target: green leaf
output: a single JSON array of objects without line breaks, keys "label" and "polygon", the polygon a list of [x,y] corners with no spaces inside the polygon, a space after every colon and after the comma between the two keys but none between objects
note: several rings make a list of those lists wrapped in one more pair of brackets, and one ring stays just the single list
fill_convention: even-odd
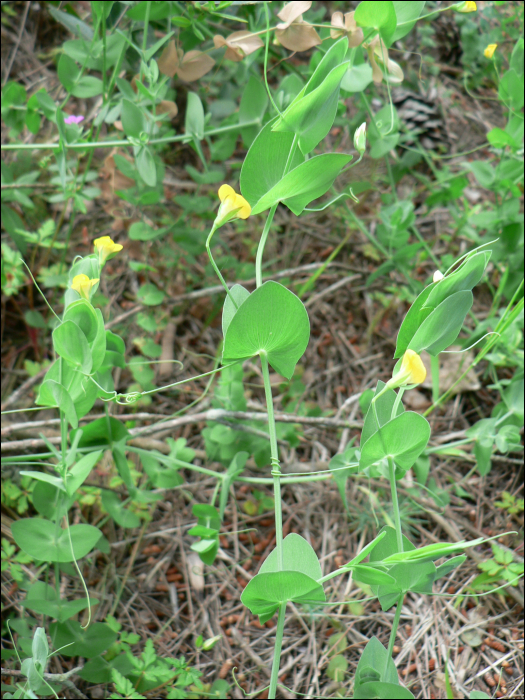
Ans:
[{"label": "green leaf", "polygon": [[132,102],[126,99],[122,99],[121,116],[122,127],[127,137],[139,138],[141,133],[147,131],[147,126],[146,119],[142,110]]},{"label": "green leaf", "polygon": [[266,573],[259,573],[249,582],[241,595],[241,600],[244,605],[249,608],[252,614],[256,614],[266,621],[271,618],[281,603],[292,601],[296,603],[307,603],[313,601],[325,602],[326,598],[322,586],[306,574],[296,571],[290,571],[286,570]]},{"label": "green leaf", "polygon": [[[64,622],[88,607],[88,602],[86,598],[82,598],[70,601],[62,599],[57,599],[57,594],[55,589],[51,586],[41,581],[36,581],[29,589],[26,597],[21,603],[22,607],[40,614],[44,614],[61,622]],[[91,606],[96,605],[99,601],[90,597]]]},{"label": "green leaf", "polygon": [[143,146],[138,152],[135,157],[135,164],[142,180],[150,187],[155,187],[157,183],[157,174],[155,162],[150,146]]},{"label": "green leaf", "polygon": [[300,215],[306,206],[312,201],[326,193],[343,167],[352,159],[352,155],[331,153],[316,156],[302,163],[289,172],[260,199],[252,207],[252,215],[260,213],[280,202],[286,205],[296,216]]},{"label": "green leaf", "polygon": [[85,374],[90,374],[93,364],[91,352],[85,335],[79,327],[72,321],[68,320],[56,327],[52,334],[54,348],[58,355],[75,368]]},{"label": "green leaf", "polygon": [[71,90],[71,94],[76,97],[85,99],[94,97],[102,94],[103,88],[102,80],[92,76],[82,76]]},{"label": "green leaf", "polygon": [[363,64],[353,66],[344,75],[340,86],[341,90],[352,93],[362,92],[373,80],[373,73],[372,68],[369,63],[361,63]]},{"label": "green leaf", "polygon": [[249,203],[253,206],[283,178],[287,166],[291,170],[304,161],[304,155],[296,148],[289,164],[288,159],[291,151],[294,138],[293,134],[284,132],[273,132],[272,127],[277,118],[267,123],[259,133],[253,142],[246,156],[241,170],[240,181],[241,193]]},{"label": "green leaf", "polygon": [[388,153],[394,149],[397,145],[399,141],[399,133],[396,133],[384,136],[377,140],[375,142],[370,149],[369,154],[371,158],[378,159],[384,157]]},{"label": "green leaf", "polygon": [[99,318],[93,306],[86,300],[82,299],[75,301],[69,305],[65,311],[63,321],[73,321],[83,331],[89,344],[93,343],[97,337],[99,324]]},{"label": "green leaf", "polygon": [[38,311],[34,310],[29,310],[24,313],[24,319],[26,323],[30,326],[34,328],[43,329],[47,329],[47,324],[45,319],[42,314]]},{"label": "green leaf", "polygon": [[348,667],[348,663],[344,656],[336,655],[331,658],[327,667],[326,672],[329,678],[330,678],[337,682],[342,682]]},{"label": "green leaf", "polygon": [[161,304],[165,297],[165,293],[153,284],[146,283],[142,285],[137,292],[137,299],[145,305],[150,306],[155,306]]},{"label": "green leaf", "polygon": [[139,527],[141,522],[139,517],[128,509],[124,507],[118,495],[111,491],[103,490],[101,499],[102,501],[102,505],[116,523],[123,528],[134,528]]},{"label": "green leaf", "polygon": [[487,139],[491,145],[497,148],[503,148],[508,145],[513,148],[517,148],[518,144],[512,135],[505,131],[497,127],[496,127],[487,132]]},{"label": "green leaf", "polygon": [[61,24],[70,32],[75,35],[80,37],[86,41],[91,42],[94,34],[92,28],[78,17],[77,15],[68,13],[51,6],[49,6],[48,10],[55,20]]},{"label": "green leaf", "polygon": [[48,483],[64,492],[66,491],[63,481],[61,477],[53,476],[44,472],[41,472],[29,470],[30,471],[20,471],[20,476],[27,476],[36,480],[39,481]]},{"label": "green leaf", "polygon": [[396,30],[397,22],[396,12],[394,8],[394,3],[390,1],[376,2],[369,0],[364,0],[357,6],[354,17],[357,25],[361,27],[377,29],[385,43],[389,46]]},{"label": "green leaf", "polygon": [[410,32],[416,23],[425,5],[425,1],[417,0],[406,1],[408,0],[394,0],[393,3],[397,19],[397,26],[391,41],[393,43],[403,37]]},{"label": "green leaf", "polygon": [[197,93],[189,91],[187,95],[187,105],[185,123],[185,130],[187,134],[200,141],[204,138],[204,111],[202,103]]},{"label": "green leaf", "polygon": [[[300,572],[308,576],[316,581],[322,577],[322,572],[318,558],[314,550],[307,540],[295,533],[290,533],[283,541],[282,545],[283,567],[284,570]],[[277,550],[275,548],[268,556],[263,563],[259,571],[260,574],[265,573],[276,572],[280,569]]]},{"label": "green leaf", "polygon": [[[93,421],[82,428],[82,435],[79,442],[79,448],[91,448],[98,447],[103,448],[110,447],[117,442],[123,441],[130,435],[122,422],[111,416],[106,416]],[[75,434],[71,434],[71,440],[74,440]],[[71,471],[75,471],[75,468]]]},{"label": "green leaf", "polygon": [[473,303],[473,295],[471,291],[467,290],[455,293],[443,301],[423,322],[414,335],[409,344],[408,348],[419,354],[425,349],[430,355],[436,356],[452,344],[460,333],[464,320]]},{"label": "green leaf", "polygon": [[332,127],[336,115],[341,81],[347,70],[349,64],[343,63],[333,69],[322,83],[314,90],[295,100],[273,126],[271,130],[276,131],[294,132],[298,137],[298,145],[304,156],[314,149],[318,144],[328,133]]},{"label": "green leaf", "polygon": [[422,309],[428,297],[432,290],[433,285],[428,285],[418,296],[410,308],[401,325],[398,335],[394,359],[400,358],[406,350],[410,341],[423,321],[429,315],[429,309],[422,316]]},{"label": "green leaf", "polygon": [[[227,295],[224,302],[222,320],[222,328],[223,336],[225,336],[228,328],[237,310],[231,300],[229,295]],[[238,284],[235,284],[230,290],[231,295],[239,307],[240,307],[245,300],[249,297],[250,293],[245,288]]]},{"label": "green leaf", "polygon": [[57,562],[69,562],[80,559],[91,551],[102,534],[98,528],[85,524],[73,525],[69,529],[73,546],[74,556],[72,555],[67,531],[48,520],[37,518],[25,518],[12,523],[12,533],[16,543],[24,552],[38,561]]},{"label": "green leaf", "polygon": [[361,450],[360,470],[380,462],[389,456],[393,458],[397,466],[405,472],[411,467],[427,445],[430,437],[430,426],[424,417],[413,412],[405,412],[386,423],[366,441]]},{"label": "green leaf", "polygon": [[116,640],[118,633],[114,631],[106,624],[98,622],[91,624],[87,630],[82,629],[78,621],[69,620],[63,623],[51,623],[49,630],[52,639],[56,648],[61,648],[60,654],[67,657],[80,656],[87,658],[92,658],[100,654],[109,649]]},{"label": "green leaf", "polygon": [[[363,426],[360,442],[362,446],[369,440],[371,436],[377,432],[379,428],[392,419],[392,411],[397,395],[393,390],[390,389],[382,394],[375,403],[375,411],[372,402],[368,409]],[[386,384],[379,379],[374,396],[380,393]],[[397,409],[397,415],[400,415],[405,410],[401,401]]]},{"label": "green leaf", "polygon": [[257,120],[261,123],[267,108],[268,100],[267,94],[264,85],[259,79],[252,75],[248,81],[242,95],[239,108],[239,124],[244,145],[247,149],[251,144],[257,135],[259,128],[257,125],[242,128],[242,124],[250,121]]},{"label": "green leaf", "polygon": [[72,496],[76,491],[84,482],[101,457],[103,453],[101,450],[89,453],[83,456],[70,470],[67,476],[66,485],[68,495]]},{"label": "green leaf", "polygon": [[395,583],[395,579],[385,572],[371,567],[365,564],[363,565],[357,565],[352,567],[352,579],[368,585],[390,585]]},{"label": "green leaf", "polygon": [[59,79],[66,91],[71,92],[80,74],[80,69],[75,62],[75,61],[65,54],[62,54],[58,62],[57,69],[57,74]]},{"label": "green leaf", "polygon": [[326,80],[328,76],[345,58],[348,48],[348,42],[346,37],[342,37],[334,43],[322,57],[314,72],[305,87],[296,97],[300,99],[303,95],[307,95],[317,89]]},{"label": "green leaf", "polygon": [[281,285],[273,281],[265,283],[251,294],[238,310],[229,325],[224,340],[222,364],[250,358],[262,352],[267,354],[270,365],[280,374],[288,379],[292,377],[296,364],[302,356],[308,343],[310,330],[308,315],[304,306],[298,297]]},{"label": "green leaf", "polygon": [[485,270],[490,258],[491,251],[482,251],[471,256],[465,260],[458,270],[442,279],[439,282],[432,284],[430,292],[423,305],[423,311],[427,308],[434,309],[448,297],[460,291],[471,290],[477,285],[483,276]]},{"label": "green leaf", "polygon": [[59,407],[66,417],[68,421],[73,428],[78,428],[78,417],[73,399],[67,390],[63,385],[52,379],[48,379],[47,375],[45,380],[41,386],[38,399],[36,403],[42,405],[46,405]]},{"label": "green leaf", "polygon": [[524,104],[524,82],[523,75],[520,76],[515,69],[511,68],[505,72],[501,78],[499,85],[499,98],[508,106],[516,111],[521,110]]},{"label": "green leaf", "polygon": [[[387,650],[376,637],[372,637],[367,644],[361,655],[356,671],[354,681],[354,698],[393,698],[402,697],[396,694],[400,689],[397,670],[394,662]],[[390,694],[379,692],[378,687],[395,686],[390,690]],[[414,697],[410,693],[407,697]]]}]

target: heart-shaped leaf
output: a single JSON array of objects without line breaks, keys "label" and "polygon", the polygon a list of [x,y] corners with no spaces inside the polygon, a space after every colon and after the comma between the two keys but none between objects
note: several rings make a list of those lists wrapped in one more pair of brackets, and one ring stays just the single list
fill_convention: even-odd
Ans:
[{"label": "heart-shaped leaf", "polygon": [[246,359],[263,352],[267,354],[268,362],[278,373],[290,380],[297,363],[302,356],[308,343],[310,330],[309,320],[305,307],[298,297],[283,286],[273,281],[268,281],[248,296],[235,314],[228,325],[224,341],[223,364]]},{"label": "heart-shaped leaf", "polygon": [[[283,541],[282,545],[283,565],[284,570],[298,571],[317,581],[323,576],[318,558],[314,550],[307,540],[295,533],[290,533]],[[260,569],[259,574],[279,571],[278,550],[274,549],[265,560]]]},{"label": "heart-shaped leaf", "polygon": [[427,445],[430,437],[430,426],[424,417],[414,412],[405,412],[385,424],[366,441],[361,450],[360,470],[377,463],[390,456],[401,470],[406,471],[411,467]]}]

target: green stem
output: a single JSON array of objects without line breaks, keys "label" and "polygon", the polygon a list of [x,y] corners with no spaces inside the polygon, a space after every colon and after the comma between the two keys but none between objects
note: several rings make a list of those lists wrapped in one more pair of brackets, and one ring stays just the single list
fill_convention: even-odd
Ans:
[{"label": "green stem", "polygon": [[387,652],[385,666],[381,680],[385,680],[387,672],[389,662],[392,657],[394,644],[396,636],[403,604],[404,597],[404,593],[401,593],[398,600],[397,604],[396,611],[392,625]]},{"label": "green stem", "polygon": [[[79,150],[131,146],[137,145],[127,139],[113,139],[115,140],[83,142],[74,143],[65,145],[66,149]],[[63,144],[55,143],[35,143],[31,144],[17,143],[12,144],[1,144],[1,150],[60,150]],[[261,123],[259,119],[254,119],[243,123],[223,126],[204,132],[203,138],[232,131],[238,132],[239,129],[251,126],[260,126]],[[172,136],[150,139],[146,145],[157,145],[168,144],[178,142],[190,141],[192,139],[186,133]]]},{"label": "green stem", "polygon": [[391,488],[392,503],[394,518],[398,552],[403,552],[403,545],[400,514],[395,477],[395,466],[393,458],[389,455],[388,457],[389,477]]},{"label": "green stem", "polygon": [[278,204],[274,204],[270,210],[260,239],[257,251],[255,267],[256,269],[256,285],[258,289],[262,284],[262,260],[269,231]]},{"label": "green stem", "polygon": [[282,511],[280,483],[281,472],[279,462],[279,456],[277,440],[276,427],[274,415],[272,394],[269,373],[269,367],[266,352],[261,349],[260,355],[267,407],[271,455],[271,474],[273,478],[274,490],[275,512],[276,545],[279,570],[283,570],[282,533]]},{"label": "green stem", "polygon": [[276,691],[278,679],[279,666],[284,629],[286,605],[286,601],[280,604],[279,610],[274,650],[268,698],[272,700],[276,697]]},{"label": "green stem", "polygon": [[228,286],[225,281],[215,262],[211,253],[210,247],[210,243],[213,236],[216,230],[215,225],[211,229],[206,242],[206,247],[210,261],[215,272],[216,273],[228,296],[236,309],[238,309],[238,306],[233,297]]}]

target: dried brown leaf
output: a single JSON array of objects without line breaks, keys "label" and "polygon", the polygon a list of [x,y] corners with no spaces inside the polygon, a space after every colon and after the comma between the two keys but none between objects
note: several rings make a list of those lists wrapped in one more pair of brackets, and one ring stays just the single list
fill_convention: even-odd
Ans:
[{"label": "dried brown leaf", "polygon": [[276,15],[283,21],[275,26],[279,30],[283,30],[289,27],[295,20],[301,21],[303,13],[310,9],[312,2],[310,1],[301,1],[297,2],[291,2],[284,6],[284,8]]},{"label": "dried brown leaf", "polygon": [[331,38],[336,39],[344,35],[347,35],[350,48],[359,46],[362,42],[364,37],[363,31],[359,26],[358,28],[354,18],[355,12],[345,13],[344,18],[342,12],[335,12],[332,16],[331,23],[334,28],[330,31]]},{"label": "dried brown leaf", "polygon": [[211,70],[215,63],[215,62],[209,55],[197,50],[192,50],[183,55],[181,62],[177,71],[178,77],[188,82],[200,79],[202,77]]},{"label": "dried brown leaf", "polygon": [[160,73],[173,78],[177,71],[183,54],[182,50],[176,48],[175,40],[172,40],[167,44],[157,62]]},{"label": "dried brown leaf", "polygon": [[400,66],[394,61],[389,58],[387,49],[380,37],[377,35],[367,47],[367,52],[373,71],[373,81],[376,83],[381,83],[384,76],[386,81],[392,84],[398,84],[402,82],[404,78],[404,74]]},{"label": "dried brown leaf", "polygon": [[290,51],[297,52],[305,51],[317,45],[321,44],[321,40],[314,27],[304,22],[296,22],[283,30],[277,29],[275,33],[276,37],[281,44]]},{"label": "dried brown leaf", "polygon": [[214,36],[213,40],[216,48],[227,47],[225,58],[234,61],[240,61],[246,56],[252,53],[263,46],[263,42],[259,36],[255,35],[248,31],[237,31],[225,38],[219,35]]},{"label": "dried brown leaf", "polygon": [[175,117],[178,113],[178,108],[176,104],[172,101],[166,100],[162,100],[156,107],[156,115],[164,114],[168,114],[171,119]]},{"label": "dried brown leaf", "polygon": [[161,345],[162,349],[158,373],[159,378],[164,379],[172,374],[174,367],[173,361],[174,359],[174,349],[176,329],[177,327],[174,321],[170,320],[167,324],[164,332]]}]

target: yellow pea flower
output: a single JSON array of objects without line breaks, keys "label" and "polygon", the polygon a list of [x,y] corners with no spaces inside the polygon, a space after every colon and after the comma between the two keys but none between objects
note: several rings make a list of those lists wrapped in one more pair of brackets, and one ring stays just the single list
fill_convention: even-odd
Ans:
[{"label": "yellow pea flower", "polygon": [[107,260],[124,248],[121,244],[115,244],[112,239],[108,236],[104,236],[94,240],[94,246],[97,253],[98,251],[100,265],[104,265]]},{"label": "yellow pea flower", "polygon": [[227,222],[236,218],[247,219],[251,213],[251,207],[242,195],[236,193],[234,189],[229,185],[225,184],[219,188],[218,193],[221,202],[214,225],[215,229]]},{"label": "yellow pea flower", "polygon": [[455,8],[458,12],[463,13],[469,13],[477,11],[477,7],[476,2],[470,1],[466,1],[460,6]]},{"label": "yellow pea flower", "polygon": [[490,44],[485,48],[484,52],[484,56],[490,60],[493,56],[495,52],[498,45],[494,43],[495,44]]},{"label": "yellow pea flower", "polygon": [[408,349],[404,353],[399,370],[393,376],[386,386],[390,389],[397,388],[403,386],[421,384],[425,379],[427,374],[426,369],[420,357],[415,351]]},{"label": "yellow pea flower", "polygon": [[79,293],[81,297],[89,301],[90,295],[92,289],[99,281],[99,279],[89,279],[86,274],[79,274],[74,277],[71,286],[71,288]]}]

